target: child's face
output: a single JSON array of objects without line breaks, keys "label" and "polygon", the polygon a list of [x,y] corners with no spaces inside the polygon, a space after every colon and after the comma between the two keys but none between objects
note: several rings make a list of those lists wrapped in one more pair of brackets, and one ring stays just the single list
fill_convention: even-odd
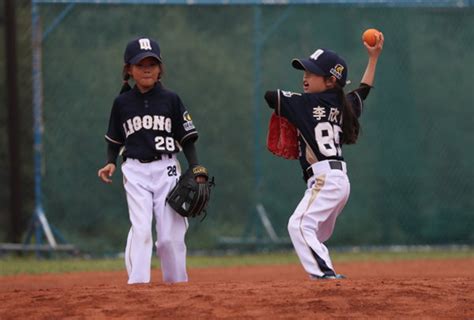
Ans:
[{"label": "child's face", "polygon": [[158,80],[159,75],[161,71],[158,61],[152,57],[148,57],[135,64],[130,66],[129,72],[130,76],[134,79],[137,85],[141,92],[147,91],[153,87]]},{"label": "child's face", "polygon": [[303,80],[303,87],[304,93],[319,93],[324,91],[328,89],[328,84],[325,78],[322,76],[317,75],[308,71],[304,71]]}]

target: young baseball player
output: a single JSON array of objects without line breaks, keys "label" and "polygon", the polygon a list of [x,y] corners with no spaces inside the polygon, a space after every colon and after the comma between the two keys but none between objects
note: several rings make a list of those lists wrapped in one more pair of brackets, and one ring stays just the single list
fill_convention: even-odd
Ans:
[{"label": "young baseball player", "polygon": [[[152,220],[155,216],[157,239],[156,244],[157,254],[160,258],[163,282],[184,282],[188,280],[186,269],[186,247],[184,239],[188,224],[186,218],[179,215],[166,203],[166,197],[177,181],[181,173],[180,165],[175,155],[182,149],[190,167],[196,166],[198,161],[194,144],[198,134],[190,116],[177,94],[163,87],[160,80],[163,73],[163,64],[158,43],[151,38],[137,38],[127,44],[124,56],[124,85],[120,94],[114,101],[105,138],[107,142],[107,164],[97,172],[100,179],[106,183],[111,183],[111,177],[115,171],[118,154],[122,155],[124,160],[121,167],[128,205],[131,228],[128,235],[125,253],[125,260],[129,284],[144,283],[150,282],[150,272],[152,253]],[[128,84],[129,77],[134,80],[135,85],[132,89]]]},{"label": "young baseball player", "polygon": [[304,268],[312,279],[339,279],[345,277],[336,273],[324,242],[332,235],[336,220],[348,200],[350,189],[346,164],[342,155],[342,144],[356,144],[360,127],[358,120],[365,100],[373,84],[376,66],[384,41],[383,34],[380,33],[376,43],[372,48],[364,42],[368,52],[368,63],[359,88],[346,95],[343,89],[346,83],[348,69],[344,60],[335,52],[324,49],[318,49],[307,59],[292,59],[292,67],[304,71],[303,80],[303,94],[279,90],[266,92],[265,98],[269,106],[275,110],[276,114],[285,118],[297,128],[299,148],[299,158],[307,188],[302,199],[289,219],[288,230],[296,252]]}]

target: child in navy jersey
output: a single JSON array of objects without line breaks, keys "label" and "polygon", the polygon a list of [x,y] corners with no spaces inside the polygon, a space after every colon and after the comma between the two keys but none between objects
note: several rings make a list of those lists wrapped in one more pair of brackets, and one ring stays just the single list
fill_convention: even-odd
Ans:
[{"label": "child in navy jersey", "polygon": [[[150,272],[152,253],[152,221],[155,217],[157,238],[156,245],[157,253],[160,258],[164,282],[184,282],[188,280],[186,269],[186,247],[184,239],[188,224],[186,219],[175,212],[166,202],[166,196],[175,185],[181,173],[181,167],[175,155],[182,149],[190,167],[199,165],[194,144],[198,137],[198,133],[188,112],[177,94],[163,87],[160,80],[163,72],[163,64],[158,43],[150,38],[142,37],[128,43],[124,56],[124,84],[120,94],[114,101],[105,138],[107,142],[107,164],[97,172],[102,181],[110,184],[119,154],[124,158],[121,168],[123,175],[123,182],[126,193],[131,225],[126,244],[125,259],[129,284],[150,282]],[[133,79],[136,84],[132,89],[128,84],[129,79]]]}]

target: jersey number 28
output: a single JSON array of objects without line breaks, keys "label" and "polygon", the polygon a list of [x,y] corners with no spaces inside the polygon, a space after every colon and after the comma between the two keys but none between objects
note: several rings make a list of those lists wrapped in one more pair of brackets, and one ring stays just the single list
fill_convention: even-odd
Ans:
[{"label": "jersey number 28", "polygon": [[340,133],[342,133],[342,129],[336,124],[332,125],[331,123],[327,122],[321,122],[316,125],[315,130],[315,135],[316,141],[318,145],[319,150],[323,155],[327,157],[336,156],[341,156],[342,153],[340,145]]},{"label": "jersey number 28", "polygon": [[164,150],[169,151],[174,151],[175,149],[174,137],[170,137],[156,136],[155,139],[155,143],[156,141],[155,147],[157,150],[164,151]]}]

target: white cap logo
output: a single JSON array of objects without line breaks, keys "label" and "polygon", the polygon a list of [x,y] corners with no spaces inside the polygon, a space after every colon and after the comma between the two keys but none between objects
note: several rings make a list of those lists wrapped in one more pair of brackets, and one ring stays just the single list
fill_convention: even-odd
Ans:
[{"label": "white cap logo", "polygon": [[152,50],[151,44],[149,39],[147,38],[143,38],[138,40],[140,45],[140,49],[143,50]]},{"label": "white cap logo", "polygon": [[316,50],[310,57],[311,59],[316,60],[318,59],[320,55],[324,53],[324,50],[320,49]]}]

